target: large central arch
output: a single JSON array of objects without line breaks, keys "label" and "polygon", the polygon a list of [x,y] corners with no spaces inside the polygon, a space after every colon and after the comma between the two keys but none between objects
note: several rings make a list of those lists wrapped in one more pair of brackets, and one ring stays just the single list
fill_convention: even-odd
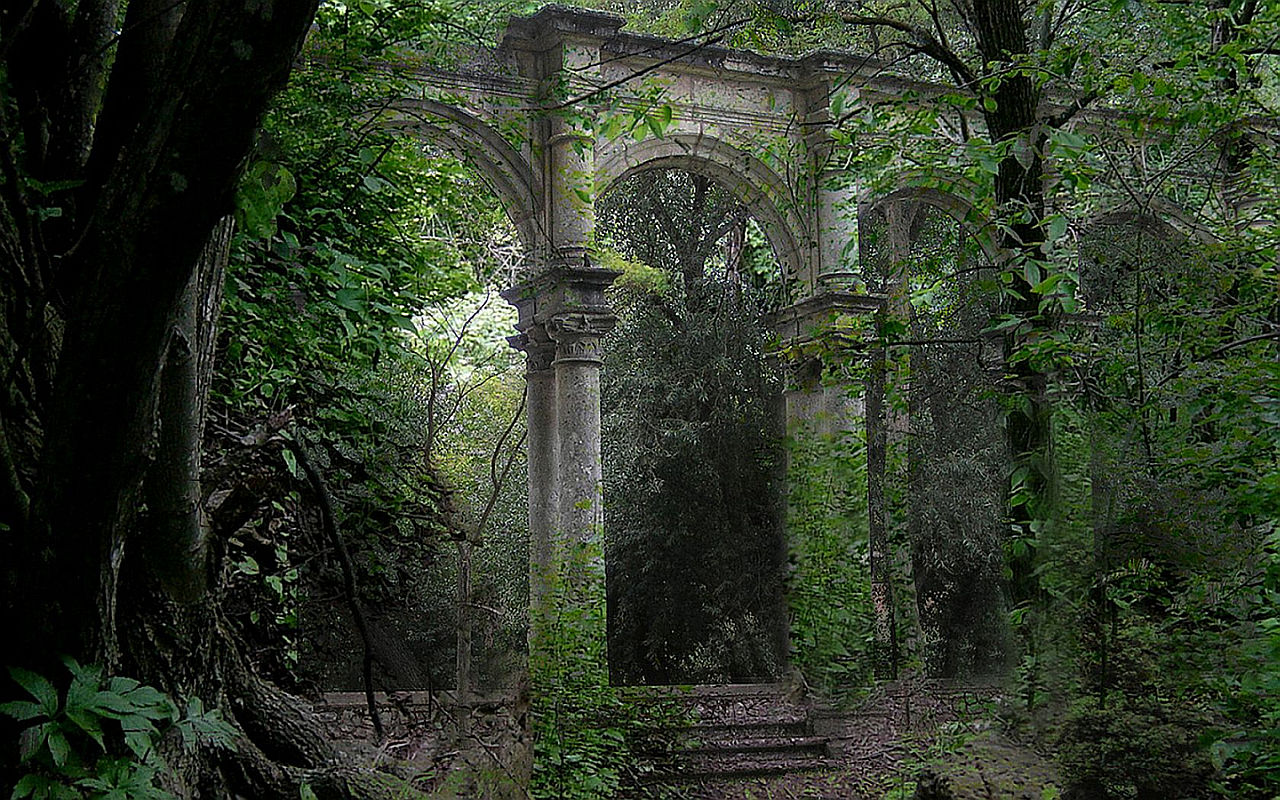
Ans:
[{"label": "large central arch", "polygon": [[794,207],[794,200],[786,183],[778,174],[757,158],[717,138],[702,134],[677,134],[669,137],[649,139],[633,144],[608,147],[597,162],[595,186],[597,197],[615,185],[639,173],[651,170],[675,169],[705,176],[727,190],[746,207],[760,225],[777,259],[784,281],[791,281],[804,272],[805,256],[797,231],[803,230],[802,221],[786,210]]},{"label": "large central arch", "polygon": [[[422,138],[473,165],[503,203],[530,258],[524,279],[503,293],[520,314],[512,344],[527,354],[531,555],[531,665],[535,674],[561,673],[568,667],[550,643],[570,638],[576,642],[575,670],[585,664],[593,682],[607,680],[601,491],[599,380],[602,338],[615,324],[604,293],[615,274],[597,267],[594,256],[594,200],[618,182],[642,171],[676,168],[708,177],[732,193],[759,223],[774,252],[789,299],[807,302],[804,313],[786,318],[793,332],[818,309],[811,303],[828,275],[849,273],[856,214],[851,190],[835,187],[829,165],[832,88],[850,74],[875,66],[828,54],[800,59],[770,58],[712,47],[699,47],[623,32],[620,17],[550,6],[532,17],[512,19],[499,49],[484,54],[484,71],[418,69],[413,93],[379,111],[379,123]],[[575,619],[576,630],[565,629],[565,618]]]}]

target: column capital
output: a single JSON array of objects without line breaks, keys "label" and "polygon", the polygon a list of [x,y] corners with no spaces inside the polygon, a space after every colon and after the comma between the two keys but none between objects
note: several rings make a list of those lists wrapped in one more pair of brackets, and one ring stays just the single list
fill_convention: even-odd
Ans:
[{"label": "column capital", "polygon": [[882,296],[843,292],[825,292],[805,299],[771,314],[766,319],[765,323],[777,337],[777,348],[781,350],[817,342],[824,343],[828,350],[862,349],[868,346],[875,334],[868,334],[867,328],[885,304]]},{"label": "column capital", "polygon": [[501,292],[502,297],[517,308],[519,317],[515,327],[522,333],[529,333],[534,327],[546,325],[550,319],[568,313],[612,315],[604,292],[621,272],[601,268],[571,266],[565,263],[557,263],[524,281]]},{"label": "column capital", "polygon": [[519,316],[516,327],[520,334],[507,338],[512,346],[526,353],[528,370],[531,375],[550,368],[553,363],[567,362],[602,363],[600,340],[617,322],[605,296],[606,289],[620,273],[612,270],[557,264],[525,281],[502,292],[502,296],[516,308]]},{"label": "column capital", "polygon": [[546,331],[555,344],[555,363],[582,362],[599,364],[603,362],[601,340],[616,324],[616,317],[608,311],[597,310],[589,311],[566,312],[551,317],[546,324]]},{"label": "column capital", "polygon": [[541,325],[530,325],[526,330],[513,336],[507,337],[507,340],[512,347],[525,353],[527,374],[533,374],[545,372],[550,370],[555,359],[556,345],[548,336],[545,326]]}]

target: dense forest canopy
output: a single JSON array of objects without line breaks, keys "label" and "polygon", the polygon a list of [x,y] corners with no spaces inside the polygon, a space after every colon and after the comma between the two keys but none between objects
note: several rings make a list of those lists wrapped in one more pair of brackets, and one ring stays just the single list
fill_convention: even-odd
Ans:
[{"label": "dense forest canopy", "polygon": [[[1001,728],[1055,753],[1064,790],[1077,798],[1272,797],[1280,787],[1280,194],[1280,7],[1256,0],[1153,1],[755,2],[597,0],[581,5],[626,15],[628,28],[709,46],[791,55],[832,47],[876,58],[879,69],[924,82],[896,97],[831,85],[823,180],[856,198],[842,287],[881,303],[845,346],[814,352],[770,341],[766,315],[789,303],[769,247],[730,189],[694,172],[642,172],[600,199],[595,259],[623,273],[610,298],[622,322],[606,342],[605,439],[611,666],[616,682],[718,681],[786,675],[832,705],[857,700],[879,680],[920,674],[1001,683]],[[194,3],[30,0],[0,9],[0,371],[0,545],[6,666],[2,764],[22,796],[406,796],[401,780],[338,758],[332,740],[294,693],[520,683],[529,601],[524,388],[496,294],[533,262],[482,171],[436,144],[378,125],[377,111],[415,91],[406,63],[450,69],[497,42],[510,15],[536,12],[537,2]],[[534,795],[606,796],[620,789],[640,748],[627,722],[598,736],[535,729]],[[779,391],[836,397],[850,424],[780,431],[774,401]],[[663,136],[662,99],[647,116],[600,122],[616,136]],[[613,694],[591,693],[573,724],[589,730],[605,712],[629,720]]]}]

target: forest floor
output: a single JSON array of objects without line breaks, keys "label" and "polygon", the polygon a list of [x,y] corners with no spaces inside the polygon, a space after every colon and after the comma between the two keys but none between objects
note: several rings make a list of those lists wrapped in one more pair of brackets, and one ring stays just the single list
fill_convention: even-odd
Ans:
[{"label": "forest floor", "polygon": [[[963,730],[939,736],[911,738],[895,741],[865,742],[880,749],[875,753],[861,747],[834,755],[831,768],[811,772],[670,787],[677,797],[700,800],[790,800],[799,798],[828,800],[910,800],[914,795],[917,777],[924,771],[945,780],[955,800],[1054,800],[1060,796],[1059,779],[1052,761],[1029,747],[1009,741],[993,730]],[[942,798],[949,795],[927,795]]]},{"label": "forest floor", "polygon": [[[922,772],[945,781],[951,794],[926,794],[931,798],[963,800],[1057,800],[1061,785],[1052,760],[1028,746],[1010,740],[982,713],[958,715],[942,711],[937,692],[915,690],[877,699],[854,712],[821,714],[815,721],[819,733],[829,740],[829,755],[821,769],[758,778],[674,782],[645,793],[652,797],[698,800],[786,800],[802,798],[841,800],[911,800]],[[330,695],[325,711],[331,732],[374,758],[423,789],[440,798],[521,797],[511,770],[515,726],[506,703],[489,703],[485,711],[473,713],[466,737],[457,735],[456,718],[424,721],[422,712],[399,714],[410,707],[408,695],[385,707],[390,736],[378,747],[371,746],[368,722],[363,718],[362,695]],[[910,710],[904,725],[903,700]]]}]

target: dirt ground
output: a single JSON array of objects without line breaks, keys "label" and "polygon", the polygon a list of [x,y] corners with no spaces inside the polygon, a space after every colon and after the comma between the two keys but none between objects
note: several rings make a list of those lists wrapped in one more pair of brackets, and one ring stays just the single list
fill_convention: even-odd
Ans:
[{"label": "dirt ground", "polygon": [[837,758],[833,769],[775,777],[746,779],[721,783],[669,787],[672,796],[694,800],[791,800],[801,798],[820,800],[909,800],[914,795],[916,778],[923,769],[943,778],[957,800],[1054,800],[1060,796],[1058,777],[1051,761],[1030,748],[1007,741],[992,730],[973,732],[948,732],[943,741],[922,739],[882,743],[886,746],[877,757],[849,753]]},{"label": "dirt ground", "polygon": [[[911,800],[922,770],[944,779],[956,800],[1056,800],[1060,795],[1059,779],[1051,759],[1022,744],[1007,740],[980,711],[957,713],[956,705],[977,706],[986,700],[913,687],[909,690],[874,698],[849,713],[820,712],[813,721],[817,733],[829,739],[830,756],[824,769],[763,778],[677,783],[651,787],[638,794],[642,798],[687,798],[694,800],[784,800],[803,798],[842,800]],[[363,698],[333,696],[323,710],[331,729],[386,771],[397,773],[440,798],[519,798],[525,795],[517,786],[520,772],[515,722],[504,699],[471,709],[464,735],[459,735],[460,711],[423,713],[422,698],[389,698],[385,721],[392,734],[379,745],[373,745],[361,705]]]}]

